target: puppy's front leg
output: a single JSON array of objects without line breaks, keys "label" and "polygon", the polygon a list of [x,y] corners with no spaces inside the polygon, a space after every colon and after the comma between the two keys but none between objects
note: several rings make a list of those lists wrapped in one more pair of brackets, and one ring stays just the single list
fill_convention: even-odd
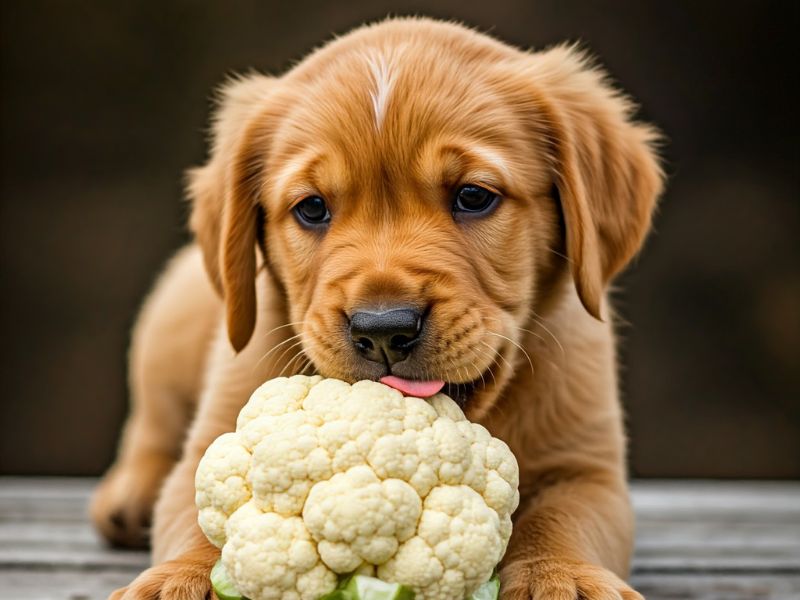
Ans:
[{"label": "puppy's front leg", "polygon": [[153,545],[153,566],[142,573],[128,586],[113,593],[109,600],[204,600],[212,597],[209,575],[213,565],[219,556],[219,549],[208,542],[197,523],[194,478],[198,463],[211,442],[222,433],[234,430],[238,413],[253,391],[271,375],[268,364],[259,363],[259,359],[278,338],[255,340],[239,355],[233,354],[223,333],[216,341],[212,353],[206,388],[201,398],[197,415],[189,431],[182,458],[165,482],[154,510]]},{"label": "puppy's front leg", "polygon": [[613,472],[593,472],[585,470],[584,474],[558,479],[541,489],[521,508],[501,571],[503,598],[509,600],[611,600],[642,600],[641,596],[621,579],[627,574],[633,531],[633,517],[624,480],[620,474]]},{"label": "puppy's front leg", "polygon": [[204,600],[211,597],[210,570],[219,556],[219,550],[208,542],[197,525],[197,512],[194,506],[194,474],[201,455],[193,452],[191,456],[187,452],[166,481],[156,508],[155,543],[153,556],[155,565],[142,573],[128,586],[113,592],[108,600],[152,600],[191,599]]},{"label": "puppy's front leg", "polygon": [[197,513],[194,503],[194,474],[202,453],[195,451],[187,452],[166,481],[155,510],[154,548],[153,557],[155,565],[142,573],[128,586],[114,592],[108,600],[170,600],[179,598],[204,600],[211,597],[210,570],[219,556],[219,550],[208,542],[197,525]]}]

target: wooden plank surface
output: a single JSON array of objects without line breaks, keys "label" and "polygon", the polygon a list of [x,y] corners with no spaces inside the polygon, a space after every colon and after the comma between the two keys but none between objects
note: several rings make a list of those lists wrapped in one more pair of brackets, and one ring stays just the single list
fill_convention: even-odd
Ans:
[{"label": "wooden plank surface", "polygon": [[[637,515],[637,541],[632,580],[649,600],[749,600],[753,599],[800,600],[800,483],[647,481],[633,484],[633,497]],[[0,600],[92,600],[105,598],[110,591],[130,581],[149,561],[145,553],[105,549],[89,525],[86,513],[87,499],[96,480],[84,479],[0,478]]]}]

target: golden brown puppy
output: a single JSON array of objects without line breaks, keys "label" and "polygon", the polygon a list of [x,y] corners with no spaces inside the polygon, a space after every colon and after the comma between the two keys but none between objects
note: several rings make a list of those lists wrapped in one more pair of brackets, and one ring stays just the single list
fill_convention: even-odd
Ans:
[{"label": "golden brown puppy", "polygon": [[215,119],[210,162],[190,173],[191,225],[198,242],[174,258],[144,308],[134,334],[131,362],[133,406],[118,460],[95,496],[92,515],[110,540],[130,544],[143,541],[156,490],[174,464],[156,501],[152,537],[154,566],[112,597],[130,599],[205,598],[209,591],[208,573],[218,554],[196,526],[193,478],[198,460],[212,439],[234,427],[236,414],[253,389],[269,377],[306,370],[351,381],[394,374],[402,385],[442,380],[470,414],[510,444],[520,463],[522,500],[502,572],[504,599],[639,598],[625,583],[634,525],[626,487],[624,434],[617,393],[614,340],[605,288],[642,245],[662,183],[650,128],[631,121],[629,104],[578,51],[565,46],[538,53],[522,52],[464,27],[422,19],[397,19],[362,28],[321,48],[281,78],[254,75],[226,84]]}]

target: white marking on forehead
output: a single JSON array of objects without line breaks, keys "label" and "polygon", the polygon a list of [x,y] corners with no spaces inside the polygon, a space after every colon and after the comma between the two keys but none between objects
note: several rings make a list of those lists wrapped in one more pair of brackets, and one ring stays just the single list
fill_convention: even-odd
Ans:
[{"label": "white marking on forehead", "polygon": [[374,89],[370,90],[370,96],[372,101],[373,111],[376,129],[380,131],[384,120],[389,99],[391,93],[394,85],[395,75],[393,71],[393,61],[382,53],[367,55],[367,61],[373,80]]}]

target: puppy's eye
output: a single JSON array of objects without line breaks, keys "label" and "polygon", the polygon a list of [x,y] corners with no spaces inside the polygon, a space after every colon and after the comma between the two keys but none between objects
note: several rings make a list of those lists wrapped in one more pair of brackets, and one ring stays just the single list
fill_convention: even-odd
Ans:
[{"label": "puppy's eye", "polygon": [[324,200],[318,196],[309,196],[301,201],[294,207],[293,211],[296,217],[301,224],[309,226],[319,226],[327,224],[331,220],[331,215]]},{"label": "puppy's eye", "polygon": [[497,204],[499,199],[498,195],[482,187],[475,185],[465,185],[458,189],[454,200],[453,209],[454,214],[460,213],[466,216],[480,216],[488,214]]}]

